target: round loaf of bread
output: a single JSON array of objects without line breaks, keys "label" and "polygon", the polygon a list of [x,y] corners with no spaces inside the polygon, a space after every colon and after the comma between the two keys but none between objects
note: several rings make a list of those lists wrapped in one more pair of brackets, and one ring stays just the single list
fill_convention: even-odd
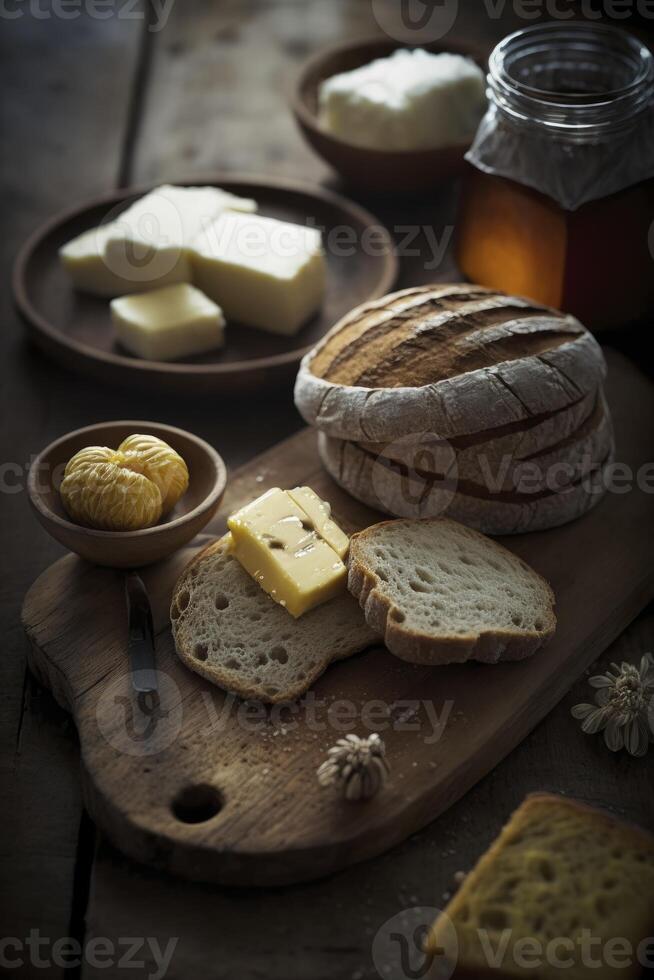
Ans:
[{"label": "round loaf of bread", "polygon": [[427,480],[438,481],[447,478],[462,487],[469,485],[491,494],[499,492],[538,492],[548,489],[557,492],[595,469],[608,455],[613,445],[613,427],[604,396],[601,391],[596,397],[592,412],[574,431],[550,444],[541,444],[530,429],[486,441],[471,441],[466,437],[450,440],[426,439],[422,436],[411,435],[385,443],[360,443],[355,445],[373,457],[422,476]]},{"label": "round loaf of bread", "polygon": [[469,284],[438,285],[406,289],[358,307],[341,320],[302,360],[295,387],[295,403],[306,422],[333,437],[361,442],[383,442],[412,433],[434,433],[446,439],[547,420],[555,414],[576,405],[600,387],[606,372],[602,351],[592,335],[573,317],[523,299]]},{"label": "round loaf of bread", "polygon": [[[323,464],[335,481],[357,499],[375,510],[398,517],[423,518],[446,516],[488,534],[500,535],[542,530],[568,523],[592,509],[603,497],[606,487],[604,476],[605,467],[613,461],[613,443],[609,428],[605,456],[588,466],[584,464],[573,480],[554,491],[538,482],[538,471],[529,474],[529,492],[512,489],[503,489],[495,492],[482,482],[478,483],[441,474],[437,477],[396,464],[384,457],[367,452],[355,443],[336,439],[319,434],[318,447]],[[574,460],[570,465],[572,472],[575,465]]]}]

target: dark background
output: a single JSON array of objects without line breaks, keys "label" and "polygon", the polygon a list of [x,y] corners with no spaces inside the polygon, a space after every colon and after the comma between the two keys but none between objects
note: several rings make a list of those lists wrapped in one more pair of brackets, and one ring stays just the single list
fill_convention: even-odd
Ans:
[{"label": "dark background", "polygon": [[[67,372],[26,345],[8,284],[15,253],[30,231],[52,214],[116,186],[187,178],[220,170],[287,176],[339,186],[301,141],[287,107],[287,97],[300,62],[320,45],[380,31],[373,13],[385,4],[366,0],[177,0],[164,30],[153,32],[140,4],[127,16],[61,18],[47,0],[24,4],[8,1],[0,13],[3,133],[2,194],[2,413],[2,651],[1,660],[2,789],[0,793],[0,935],[24,938],[36,927],[47,937],[133,936],[180,937],[169,977],[192,978],[355,980],[378,976],[371,961],[371,940],[383,922],[405,907],[443,905],[455,872],[469,868],[527,792],[540,788],[564,792],[646,824],[654,824],[654,790],[647,761],[608,753],[599,739],[582,736],[569,714],[570,706],[589,697],[585,677],[519,748],[439,820],[387,855],[323,881],[273,892],[232,891],[174,881],[135,865],[116,854],[84,815],[80,795],[78,743],[70,719],[26,671],[24,637],[19,618],[21,599],[34,578],[63,552],[37,525],[29,512],[24,486],[29,459],[52,439],[78,426],[114,418],[150,418],[190,429],[217,446],[231,469],[300,427],[289,389],[262,392],[249,405],[207,396],[195,400],[101,384]],[[477,0],[461,1],[451,34],[489,47],[507,32],[526,23],[509,1],[498,18]],[[634,659],[652,647],[652,610],[643,614],[600,661]],[[608,337],[651,373],[644,328]],[[456,189],[448,186],[424,204],[437,227],[452,219]],[[402,204],[391,199],[363,202],[385,216],[402,216]],[[62,976],[65,970],[25,968],[21,975]],[[82,968],[83,977],[114,975]],[[449,258],[436,277],[448,278]],[[650,31],[647,17],[633,26]],[[147,976],[152,965],[130,974]],[[585,12],[604,8],[595,2]]]}]

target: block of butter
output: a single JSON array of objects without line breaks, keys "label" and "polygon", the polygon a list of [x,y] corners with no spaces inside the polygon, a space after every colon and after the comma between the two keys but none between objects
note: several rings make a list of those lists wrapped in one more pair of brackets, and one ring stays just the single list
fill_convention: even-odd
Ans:
[{"label": "block of butter", "polygon": [[59,251],[60,262],[72,280],[76,289],[101,296],[112,297],[128,291],[130,284],[110,270],[105,260],[105,245],[112,226],[106,224],[82,233],[62,247]]},{"label": "block of butter", "polygon": [[333,76],[322,82],[319,89],[319,120],[325,129],[351,144],[384,151],[407,151],[469,144],[486,109],[484,72],[470,59],[450,52],[432,53],[420,48],[411,49],[399,48],[388,56]]},{"label": "block of butter", "polygon": [[236,558],[267,594],[296,617],[340,594],[346,587],[347,570],[341,555],[334,550],[320,532],[320,528],[303,507],[299,505],[289,492],[277,488],[273,488],[231,516],[227,521],[231,536],[231,547]]},{"label": "block of butter", "polygon": [[319,230],[258,215],[225,212],[195,240],[192,258],[194,282],[209,296],[221,305],[228,319],[275,333],[293,335],[322,303],[325,288],[326,270]]},{"label": "block of butter", "polygon": [[349,538],[331,517],[331,508],[329,503],[321,499],[310,487],[304,486],[287,491],[292,500],[304,511],[313,525],[315,530],[340,557],[344,558],[349,548]]},{"label": "block of butter", "polygon": [[150,360],[167,361],[203,353],[221,346],[224,342],[224,330],[225,322],[221,309],[199,290],[188,283],[181,283],[139,294],[116,298],[110,302],[111,316],[115,327],[117,339],[131,352],[142,358]]},{"label": "block of butter", "polygon": [[102,296],[113,296],[165,286],[172,283],[191,281],[189,243],[222,212],[229,209],[251,212],[257,210],[254,200],[241,198],[214,187],[177,187],[164,184],[136,201],[113,220],[74,239],[59,250],[60,259],[76,288]]}]

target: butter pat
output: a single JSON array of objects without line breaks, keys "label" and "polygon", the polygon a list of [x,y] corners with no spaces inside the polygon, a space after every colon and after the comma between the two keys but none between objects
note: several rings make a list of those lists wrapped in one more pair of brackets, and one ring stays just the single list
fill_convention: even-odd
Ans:
[{"label": "butter pat", "polygon": [[185,282],[137,295],[125,296],[112,300],[110,307],[117,338],[128,350],[140,357],[148,360],[167,361],[203,353],[221,346],[224,342],[224,318],[221,309],[196,288]]},{"label": "butter pat", "polygon": [[179,187],[164,184],[134,203],[113,222],[106,242],[105,253],[108,266],[116,274],[137,285],[140,289],[158,287],[172,282],[191,282],[189,247],[198,234],[226,209],[233,209],[251,212],[256,210],[255,202],[212,187]]},{"label": "butter pat", "polygon": [[347,574],[346,567],[339,555],[318,532],[315,523],[287,492],[276,487],[229,517],[227,522],[232,538],[232,550],[239,562],[272,599],[282,605],[296,618],[316,606],[333,598],[345,589]]},{"label": "butter pat", "polygon": [[227,209],[251,212],[256,210],[256,203],[213,187],[179,187],[163,185],[138,200],[110,222],[81,235],[60,249],[60,259],[76,288],[102,296],[112,296],[158,288],[174,283],[191,281],[189,247],[192,240],[220,214]]},{"label": "butter pat", "polygon": [[344,558],[349,548],[349,538],[331,518],[331,508],[329,504],[321,499],[310,487],[303,486],[287,491],[290,497],[305,513],[315,529],[318,535],[324,539],[340,558]]},{"label": "butter pat", "polygon": [[434,54],[421,49],[400,49],[388,57],[376,60],[359,68],[333,76],[322,83],[319,90],[319,119],[324,128],[345,141],[362,147],[391,151],[406,151],[469,144],[486,109],[484,73],[473,61],[457,54]]},{"label": "butter pat", "polygon": [[111,230],[110,225],[104,225],[83,233],[63,246],[59,251],[60,262],[72,281],[75,288],[81,291],[107,297],[115,296],[126,291],[130,284],[110,270],[105,259],[105,247],[107,238]]},{"label": "butter pat", "polygon": [[195,240],[193,254],[193,281],[223,308],[227,319],[276,333],[288,335],[294,334],[322,303],[325,287],[325,264],[319,230],[256,215],[247,215],[225,212]]}]

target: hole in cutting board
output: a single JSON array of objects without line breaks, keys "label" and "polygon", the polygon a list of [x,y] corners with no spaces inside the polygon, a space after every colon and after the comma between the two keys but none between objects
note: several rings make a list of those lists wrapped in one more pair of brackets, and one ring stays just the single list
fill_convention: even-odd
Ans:
[{"label": "hole in cutting board", "polygon": [[178,793],[172,803],[172,811],[177,820],[184,823],[193,824],[205,822],[211,819],[220,812],[224,804],[222,794],[213,786],[206,784],[199,784],[186,787]]}]

